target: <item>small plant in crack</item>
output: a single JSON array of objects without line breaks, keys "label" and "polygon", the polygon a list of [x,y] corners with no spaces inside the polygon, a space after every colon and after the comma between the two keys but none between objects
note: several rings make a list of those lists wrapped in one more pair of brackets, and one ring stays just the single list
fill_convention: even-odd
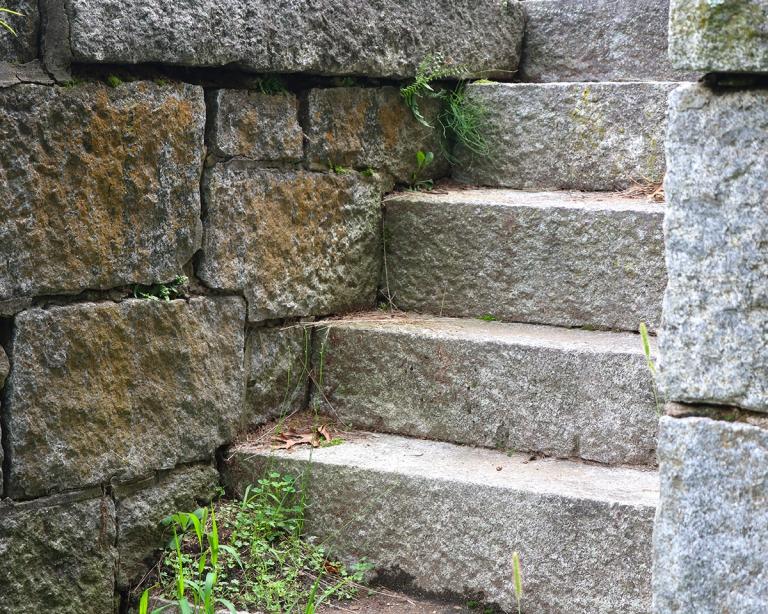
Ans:
[{"label": "small plant in crack", "polygon": [[652,357],[650,343],[649,333],[645,322],[640,322],[639,329],[642,344],[643,352],[645,356],[647,365],[651,375],[653,392],[656,409],[658,415],[662,415],[662,409],[657,387],[656,380],[657,372],[655,363]]},{"label": "small plant in crack", "polygon": [[417,165],[416,170],[412,173],[411,178],[410,189],[414,191],[420,191],[431,190],[434,186],[434,181],[431,179],[425,179],[424,174],[428,168],[434,161],[434,156],[433,152],[426,152],[419,150],[416,155],[416,159]]},{"label": "small plant in crack", "polygon": [[136,285],[134,288],[134,297],[136,298],[157,301],[168,301],[185,296],[185,289],[189,281],[188,277],[184,276],[177,276],[174,280],[168,283],[151,285],[147,286],[143,285]]},{"label": "small plant in crack", "polygon": [[[16,30],[4,19],[0,19],[0,26],[12,34],[12,35],[17,36]],[[0,13],[10,15],[21,17],[25,16],[21,13],[7,8],[0,7]]]}]

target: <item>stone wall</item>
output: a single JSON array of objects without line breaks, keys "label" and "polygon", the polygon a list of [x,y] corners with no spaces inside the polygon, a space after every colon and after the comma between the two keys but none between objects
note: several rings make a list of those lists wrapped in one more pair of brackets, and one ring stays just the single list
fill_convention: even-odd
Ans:
[{"label": "stone wall", "polygon": [[[511,74],[518,68],[524,23],[523,10],[517,0],[443,0],[352,3],[352,7],[308,0],[200,2],[117,0],[8,0],[2,4],[25,14],[11,19],[20,36],[0,36],[0,232],[0,497],[0,612],[124,612],[129,588],[143,575],[163,541],[156,523],[170,512],[210,500],[219,482],[215,455],[236,436],[282,412],[302,408],[307,400],[307,362],[312,350],[300,321],[375,305],[381,265],[382,194],[412,177],[418,150],[440,151],[436,134],[415,121],[397,91],[427,54],[442,53],[474,75]],[[183,275],[190,279],[181,295],[169,301],[145,298]],[[427,176],[448,176],[447,162],[433,164]],[[438,109],[425,103],[423,113],[433,120]]]},{"label": "stone wall", "polygon": [[768,90],[765,79],[768,68],[768,4],[763,0],[673,0],[671,8],[670,52],[676,67],[710,74],[704,83],[683,86],[671,95],[668,142],[666,248],[669,282],[666,294],[661,339],[661,388],[669,403],[661,425],[659,448],[661,496],[655,531],[654,606],[658,614],[682,612],[764,612],[768,601],[768,540],[766,510],[768,495],[768,249]]}]

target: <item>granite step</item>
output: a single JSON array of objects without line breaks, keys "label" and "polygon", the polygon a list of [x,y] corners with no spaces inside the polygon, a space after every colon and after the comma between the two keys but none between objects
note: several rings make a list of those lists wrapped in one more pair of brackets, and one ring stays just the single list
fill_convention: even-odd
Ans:
[{"label": "granite step", "polygon": [[636,182],[655,183],[663,180],[665,166],[664,143],[667,120],[667,95],[679,84],[674,82],[575,82],[571,83],[477,83],[468,88],[468,97],[482,107],[484,116],[482,129],[490,148],[490,156],[478,157],[459,147],[456,153],[458,163],[453,176],[464,183],[521,189],[572,189],[594,191],[624,189]]},{"label": "granite step", "polygon": [[609,464],[654,465],[658,423],[651,378],[638,334],[599,332],[531,325],[403,315],[391,319],[374,314],[329,322],[327,328],[317,329],[315,371],[322,374],[322,393],[314,392],[319,407],[330,406],[341,421],[353,427],[518,452],[538,453],[563,458],[577,458]]},{"label": "granite step", "polygon": [[552,459],[531,461],[525,456],[395,436],[358,433],[349,435],[346,443],[328,448],[276,452],[264,447],[243,445],[232,450],[224,473],[229,486],[240,493],[270,470],[305,477],[309,499],[307,533],[322,538],[335,553],[353,558],[364,557],[383,575],[415,590],[438,595],[477,597],[508,612],[517,611],[513,586],[512,553],[520,553],[524,593],[522,607],[523,612],[648,614],[651,610],[651,540],[659,481],[656,472],[605,467]]},{"label": "granite step", "polygon": [[562,192],[535,193],[522,191],[477,189],[403,194],[387,200],[385,216],[386,268],[382,291],[390,294],[399,309],[462,317],[477,317],[488,313],[501,320],[565,326],[637,331],[640,321],[658,329],[666,280],[663,232],[664,206],[641,199],[629,199],[613,194]]}]

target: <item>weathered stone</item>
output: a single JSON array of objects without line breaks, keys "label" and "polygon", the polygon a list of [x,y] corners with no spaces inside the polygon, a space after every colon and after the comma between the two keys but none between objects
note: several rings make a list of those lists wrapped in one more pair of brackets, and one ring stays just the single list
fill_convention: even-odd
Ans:
[{"label": "weathered stone", "polygon": [[313,451],[299,450],[292,454],[272,453],[266,448],[246,448],[236,451],[228,470],[230,481],[241,490],[271,469],[295,475],[309,472],[308,531],[328,540],[337,553],[366,557],[380,572],[411,581],[414,590],[470,596],[483,593],[486,601],[499,604],[507,613],[517,611],[512,578],[512,552],[520,552],[524,587],[522,611],[648,614],[651,600],[651,536],[659,483],[655,472],[603,467],[550,459],[528,462],[529,457],[435,442],[381,435],[359,436],[349,443]]},{"label": "weathered stone", "polygon": [[670,164],[665,188],[669,199],[666,220],[666,248],[669,279],[664,306],[664,324],[661,339],[661,383],[667,400],[733,405],[758,411],[768,411],[768,252],[765,241],[768,234],[768,156],[768,89],[717,93],[699,85],[683,86],[671,96],[671,117],[667,148]]},{"label": "weathered stone", "polygon": [[454,173],[458,180],[476,184],[524,189],[573,189],[601,191],[626,188],[636,182],[661,182],[664,175],[664,142],[668,93],[678,85],[673,83],[554,83],[550,84],[484,84],[471,86],[468,90],[470,98],[486,109],[482,129],[491,147],[490,156],[481,158],[458,147],[459,164]]},{"label": "weathered stone", "polygon": [[112,88],[96,84],[65,88],[23,85],[0,90],[0,121],[5,135],[0,141],[0,184],[4,186],[0,209],[0,300],[31,295],[75,293],[88,289],[106,289],[124,284],[165,282],[174,278],[197,249],[200,239],[200,208],[199,185],[202,161],[205,112],[202,88],[185,85],[159,86],[146,81]]},{"label": "weathered stone", "polygon": [[[116,562],[114,505],[108,497],[73,502],[62,496],[21,504],[0,500],[0,611],[21,614],[44,612],[69,612],[107,614],[114,611],[114,578]],[[90,497],[99,497],[98,493],[91,493]]]},{"label": "weathered stone", "polygon": [[39,61],[32,61],[25,64],[14,64],[0,61],[0,89],[9,87],[25,83],[31,83],[49,85],[53,85],[55,82],[48,74]]},{"label": "weathered stone", "polygon": [[375,299],[380,263],[379,245],[381,230],[380,194],[376,186],[355,176],[263,170],[235,162],[217,165],[206,173],[204,184],[205,213],[203,251],[198,272],[200,279],[212,288],[243,292],[248,300],[249,319],[254,321],[295,316],[321,315],[372,306]]},{"label": "weathered stone", "polygon": [[330,323],[330,329],[319,331],[314,365],[319,373],[319,349],[323,347],[323,394],[343,423],[366,429],[480,446],[542,453],[563,458],[573,457],[613,464],[655,464],[657,417],[650,374],[637,335],[564,329],[530,325],[441,318],[413,318],[372,321],[361,318]]},{"label": "weathered stone", "polygon": [[5,423],[8,429],[6,451],[11,460],[6,496],[27,498],[109,481],[123,481],[149,475],[155,470],[171,468],[180,463],[211,458],[216,448],[233,438],[242,416],[244,395],[243,353],[245,308],[242,300],[235,297],[168,302],[132,300],[121,303],[91,303],[26,311],[16,317],[12,353],[14,368],[6,385]]},{"label": "weathered stone", "polygon": [[285,328],[260,328],[252,330],[248,333],[246,344],[247,372],[246,395],[247,419],[251,425],[260,424],[272,418],[286,415],[302,408],[306,400],[310,354],[311,331],[299,325]]},{"label": "weathered stone", "polygon": [[579,0],[528,0],[523,4],[527,15],[525,40],[520,68],[523,81],[546,82],[577,81],[647,81],[682,80],[687,77],[683,72],[672,69],[667,54],[667,36],[669,13],[668,0]]},{"label": "weathered stone", "polygon": [[356,74],[378,77],[405,77],[414,75],[419,63],[425,56],[440,52],[475,73],[486,71],[516,71],[524,26],[523,8],[517,0],[406,0],[399,2],[318,2],[314,0],[207,0],[190,3],[161,0],[149,5],[143,0],[66,0],[71,22],[71,47],[75,61],[87,63],[159,63],[198,66],[219,66],[234,64],[253,72],[274,73]]},{"label": "weathered stone", "polygon": [[386,201],[387,273],[385,280],[398,308],[452,316],[478,317],[488,313],[502,320],[570,326],[584,326],[637,331],[642,320],[655,329],[660,321],[662,299],[666,282],[662,226],[665,209],[659,205],[609,195],[574,193],[535,193],[504,190],[470,190],[443,194],[411,193]]},{"label": "weathered stone", "polygon": [[[418,122],[403,101],[398,89],[393,87],[373,88],[344,88],[313,89],[308,96],[308,157],[312,168],[319,170],[326,169],[332,164],[364,170],[369,167],[387,172],[401,183],[411,183],[413,174],[417,167],[416,156],[418,151],[433,152],[435,160],[420,177],[426,179],[448,175],[449,165],[443,154],[437,128],[428,128]],[[426,120],[436,127],[439,105],[436,100],[423,100],[419,107]]]},{"label": "weathered stone", "polygon": [[670,56],[673,64],[678,68],[703,72],[768,72],[768,0],[671,0],[669,31]]},{"label": "weathered stone", "polygon": [[242,157],[262,161],[300,161],[304,154],[302,129],[298,122],[298,102],[295,95],[287,93],[273,95],[247,90],[214,90],[209,99],[212,117],[209,141],[213,153],[225,157]]},{"label": "weathered stone", "polygon": [[22,16],[5,13],[0,14],[0,19],[8,23],[15,31],[16,35],[12,35],[4,28],[0,34],[0,61],[21,64],[30,62],[38,57],[38,41],[40,26],[40,17],[38,7],[38,0],[4,0],[2,7],[21,13]]},{"label": "weathered stone", "polygon": [[10,369],[10,365],[6,354],[3,348],[0,346],[0,389],[2,389],[5,383],[8,374]]},{"label": "weathered stone", "polygon": [[663,614],[677,612],[758,614],[764,612],[768,597],[768,475],[768,432],[753,426],[696,418],[683,419],[663,418],[659,446],[661,498],[654,535],[654,611]]},{"label": "weathered stone", "polygon": [[114,492],[117,503],[116,513],[118,521],[117,546],[119,557],[117,581],[118,588],[127,588],[134,582],[141,579],[148,569],[155,561],[155,555],[166,545],[169,535],[163,531],[160,522],[168,516],[177,512],[191,512],[212,500],[216,493],[220,474],[211,465],[199,465],[173,471],[159,478],[128,486],[117,487]]}]

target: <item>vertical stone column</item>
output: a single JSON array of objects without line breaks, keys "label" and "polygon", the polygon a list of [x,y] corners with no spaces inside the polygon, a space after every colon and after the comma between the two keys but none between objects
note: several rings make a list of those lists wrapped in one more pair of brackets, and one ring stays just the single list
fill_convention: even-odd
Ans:
[{"label": "vertical stone column", "polygon": [[660,387],[668,402],[667,416],[662,419],[659,447],[661,494],[654,537],[654,611],[658,613],[764,613],[768,605],[768,86],[764,85],[768,71],[768,0],[672,0],[670,20],[670,53],[675,67],[710,75],[703,83],[683,86],[671,94],[666,186],[668,205],[665,227],[668,275],[660,348]]}]

